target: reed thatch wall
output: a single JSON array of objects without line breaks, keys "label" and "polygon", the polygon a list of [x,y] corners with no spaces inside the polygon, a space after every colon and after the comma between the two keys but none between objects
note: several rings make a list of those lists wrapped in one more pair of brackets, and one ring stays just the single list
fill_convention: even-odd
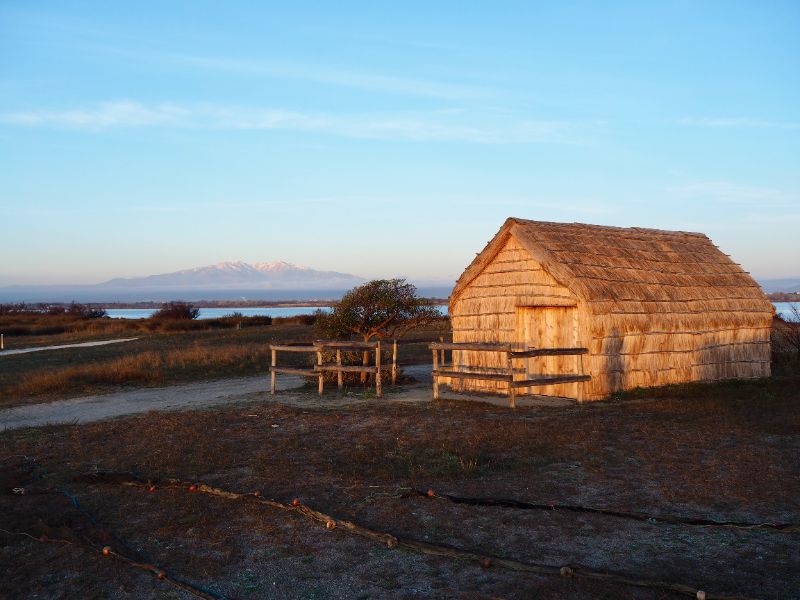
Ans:
[{"label": "reed thatch wall", "polygon": [[[768,376],[770,367],[770,330],[774,308],[752,278],[702,234],[509,219],[458,280],[450,300],[454,342],[510,342],[522,347],[537,344],[535,338],[590,348],[582,367],[593,379],[588,383],[551,386],[530,391],[537,393],[577,397],[577,386],[582,384],[585,399],[599,399],[622,389],[690,381]],[[580,368],[577,357],[541,359],[525,367],[530,371],[558,374]],[[471,352],[456,353],[456,363],[464,366],[501,367],[499,355]],[[498,390],[506,384],[466,382],[467,389]],[[543,307],[575,307],[549,310]]]}]

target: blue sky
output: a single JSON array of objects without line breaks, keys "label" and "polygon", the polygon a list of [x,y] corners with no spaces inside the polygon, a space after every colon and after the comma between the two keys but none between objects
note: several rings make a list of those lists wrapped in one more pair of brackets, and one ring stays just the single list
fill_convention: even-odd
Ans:
[{"label": "blue sky", "polygon": [[278,259],[370,277],[407,276],[421,281],[455,278],[508,217],[702,231],[758,278],[800,275],[800,2],[405,2],[401,3],[131,2],[5,2],[0,5],[0,206],[2,213],[0,283],[95,283],[116,276],[146,275],[229,260],[266,261]]}]

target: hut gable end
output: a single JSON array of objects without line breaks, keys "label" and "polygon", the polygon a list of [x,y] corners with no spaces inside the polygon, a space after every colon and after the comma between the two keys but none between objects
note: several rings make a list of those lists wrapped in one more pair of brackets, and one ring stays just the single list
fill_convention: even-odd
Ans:
[{"label": "hut gable end", "polygon": [[450,312],[452,321],[454,340],[459,341],[462,333],[469,336],[469,341],[498,342],[514,342],[516,326],[516,311],[519,306],[575,306],[577,302],[575,295],[566,287],[562,285],[536,261],[512,234],[502,238],[489,259],[481,262],[479,271],[475,272],[458,297],[451,300]]}]

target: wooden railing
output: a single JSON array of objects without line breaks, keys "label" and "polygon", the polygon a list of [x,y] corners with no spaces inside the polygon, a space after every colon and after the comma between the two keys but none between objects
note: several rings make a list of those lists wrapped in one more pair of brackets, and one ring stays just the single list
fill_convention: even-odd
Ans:
[{"label": "wooden railing", "polygon": [[[349,372],[361,373],[365,375],[374,374],[377,398],[382,396],[382,386],[381,373],[383,369],[381,359],[382,347],[380,341],[368,342],[329,340],[318,340],[310,344],[278,344],[270,345],[271,355],[271,365],[270,370],[271,382],[270,389],[273,396],[276,391],[276,374],[289,374],[318,378],[318,393],[322,396],[324,389],[324,372],[337,372],[337,388],[342,391],[344,382],[344,373]],[[316,353],[316,364],[309,368],[277,366],[277,352],[299,352],[312,354]],[[367,353],[371,351],[375,352],[374,365],[344,365],[342,359],[342,352],[357,351],[364,353],[365,363],[367,359]],[[391,359],[390,368],[392,385],[396,384],[397,374],[397,340],[392,340],[391,345]],[[335,349],[336,355],[336,363],[323,363],[323,352]]]},{"label": "wooden railing", "polygon": [[[527,350],[516,350],[512,344],[450,343],[439,342],[430,344],[433,355],[433,392],[434,400],[439,399],[439,378],[444,378],[464,380],[495,381],[507,382],[508,386],[510,408],[516,408],[516,390],[522,388],[551,385],[564,383],[583,382],[591,380],[591,376],[584,374],[583,355],[588,353],[588,348],[531,348]],[[525,373],[525,369],[515,369],[514,361],[524,359],[547,356],[563,356],[566,355],[579,355],[579,373],[573,374],[541,375],[531,378],[519,379],[515,378],[515,373]],[[467,367],[454,364],[453,359],[449,365],[444,363],[445,350],[501,353],[505,355],[504,366],[494,368],[486,367]],[[579,386],[577,401],[583,401],[583,386]]]}]

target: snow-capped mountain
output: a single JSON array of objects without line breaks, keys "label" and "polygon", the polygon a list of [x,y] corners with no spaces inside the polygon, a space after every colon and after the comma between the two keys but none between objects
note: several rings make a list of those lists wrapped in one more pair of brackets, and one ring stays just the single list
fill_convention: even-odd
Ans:
[{"label": "snow-capped mountain", "polygon": [[342,289],[363,283],[363,279],[353,275],[332,271],[322,271],[282,261],[266,262],[251,264],[240,261],[226,262],[168,273],[134,278],[116,278],[101,284],[99,286],[118,288],[203,288],[207,289],[234,288],[265,289]]}]

